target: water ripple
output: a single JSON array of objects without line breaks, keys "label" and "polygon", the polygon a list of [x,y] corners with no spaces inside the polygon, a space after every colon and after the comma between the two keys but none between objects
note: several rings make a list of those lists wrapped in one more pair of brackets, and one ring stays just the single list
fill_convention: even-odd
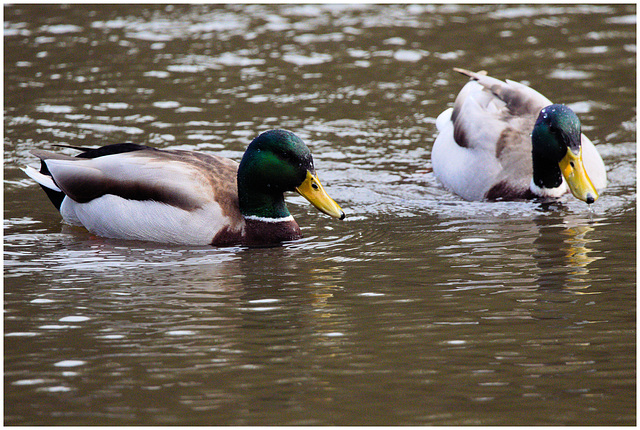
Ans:
[{"label": "water ripple", "polygon": [[[505,423],[567,425],[634,424],[636,140],[635,85],[635,7],[623,5],[286,4],[282,5],[14,5],[5,7],[5,220],[4,225],[5,423],[21,425],[182,425],[186,424],[253,425],[501,425]],[[164,148],[210,151],[239,161],[250,139],[268,128],[291,128],[309,144],[323,185],[348,214],[344,222],[328,219],[292,192],[286,200],[305,237],[271,248],[185,247],[97,238],[83,229],[64,226],[44,195],[18,168],[38,161],[28,152],[57,144],[92,145],[129,141]],[[574,108],[605,159],[611,184],[592,209],[569,196],[549,205],[532,202],[466,202],[442,188],[431,171],[430,151],[436,134],[435,117],[449,105],[465,81],[450,69],[455,66],[487,70],[498,77],[524,81]],[[561,29],[567,36],[559,49],[556,32]]]}]

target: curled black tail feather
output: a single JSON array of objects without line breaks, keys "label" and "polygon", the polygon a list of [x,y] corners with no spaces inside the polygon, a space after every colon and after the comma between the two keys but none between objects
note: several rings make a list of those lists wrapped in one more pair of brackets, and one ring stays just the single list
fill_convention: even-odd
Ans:
[{"label": "curled black tail feather", "polygon": [[83,151],[75,157],[80,158],[90,158],[88,159],[96,158],[108,155],[130,152],[147,149],[156,149],[148,146],[131,143],[121,143],[119,144],[114,144],[96,148],[92,148],[77,146],[58,144],[54,146],[73,149]]}]

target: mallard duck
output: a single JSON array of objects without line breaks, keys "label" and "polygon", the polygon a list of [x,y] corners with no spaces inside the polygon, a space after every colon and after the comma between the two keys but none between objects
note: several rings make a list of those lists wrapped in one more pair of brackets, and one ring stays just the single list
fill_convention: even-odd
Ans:
[{"label": "mallard duck", "polygon": [[447,109],[438,116],[436,123],[439,133],[432,148],[432,163],[434,174],[446,188],[467,200],[508,200],[558,197],[569,191],[577,198],[589,204],[594,203],[607,182],[605,166],[593,143],[581,133],[581,124],[575,113],[567,106],[555,104],[539,93],[525,85],[509,80],[503,81],[487,76],[485,71],[476,73],[456,68],[457,72],[469,76],[470,80],[459,93],[452,108]]},{"label": "mallard duck", "polygon": [[239,244],[254,246],[268,245],[301,238],[301,230],[286,206],[283,193],[296,190],[321,211],[335,218],[344,219],[345,215],[337,203],[328,196],[317,177],[310,149],[297,135],[285,130],[271,130],[261,134],[250,143],[240,163],[219,156],[183,150],[162,150],[130,143],[110,145],[94,149],[77,148],[83,151],[75,157],[39,150],[31,152],[41,160],[40,171],[30,166],[22,170],[42,187],[67,223],[82,226],[98,236],[179,244],[220,246]]}]

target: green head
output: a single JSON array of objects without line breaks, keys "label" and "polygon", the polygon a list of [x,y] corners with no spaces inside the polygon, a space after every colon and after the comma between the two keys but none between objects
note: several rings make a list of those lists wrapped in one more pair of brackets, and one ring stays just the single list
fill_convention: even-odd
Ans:
[{"label": "green head", "polygon": [[243,215],[274,219],[288,217],[290,213],[284,201],[284,192],[297,191],[323,212],[340,219],[344,219],[344,213],[339,207],[326,193],[317,178],[310,150],[300,138],[291,132],[284,130],[271,130],[261,134],[250,143],[242,159],[238,170],[237,179],[240,210]]},{"label": "green head", "polygon": [[582,159],[581,132],[581,125],[578,117],[571,109],[564,105],[554,104],[542,109],[535,124],[532,135],[533,183],[541,189],[551,189],[559,187],[562,183],[563,176],[574,196],[579,199],[591,204],[598,198],[598,194],[587,174]]}]

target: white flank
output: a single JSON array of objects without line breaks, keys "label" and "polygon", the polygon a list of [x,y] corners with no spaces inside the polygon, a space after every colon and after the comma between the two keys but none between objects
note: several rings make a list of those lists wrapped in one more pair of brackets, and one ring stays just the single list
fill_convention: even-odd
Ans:
[{"label": "white flank", "polygon": [[217,233],[226,226],[234,230],[241,230],[243,225],[229,225],[230,220],[223,216],[221,209],[217,204],[211,203],[200,209],[193,211],[188,211],[169,205],[152,201],[144,201],[128,200],[112,195],[105,195],[82,205],[66,197],[61,208],[62,217],[69,223],[82,225],[94,234],[105,237],[133,240],[140,240],[192,245],[209,245]]},{"label": "white flank", "polygon": [[454,129],[451,119],[452,109],[448,109],[437,117],[436,123],[439,132],[432,149],[432,165],[435,176],[446,188],[467,200],[478,201],[483,199],[486,193],[495,182],[495,178],[500,172],[501,167],[492,152],[478,149],[461,147],[455,141],[453,133]]}]

